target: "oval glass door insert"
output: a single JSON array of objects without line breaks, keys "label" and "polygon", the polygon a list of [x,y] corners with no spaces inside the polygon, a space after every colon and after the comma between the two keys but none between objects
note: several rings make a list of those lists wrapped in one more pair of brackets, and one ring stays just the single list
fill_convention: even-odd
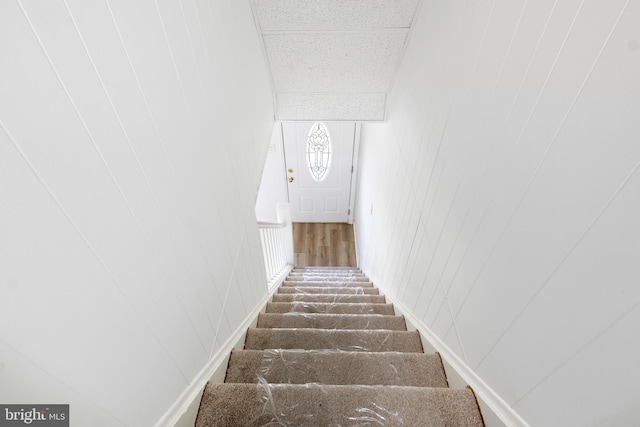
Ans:
[{"label": "oval glass door insert", "polygon": [[321,183],[328,175],[330,169],[332,157],[332,146],[330,137],[326,126],[322,123],[317,122],[313,124],[308,133],[306,150],[307,156],[307,165],[314,180]]}]

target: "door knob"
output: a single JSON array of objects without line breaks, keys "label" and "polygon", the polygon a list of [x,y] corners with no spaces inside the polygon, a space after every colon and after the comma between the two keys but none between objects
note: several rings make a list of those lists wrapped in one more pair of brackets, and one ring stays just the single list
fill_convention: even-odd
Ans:
[{"label": "door knob", "polygon": [[294,178],[293,177],[289,177],[288,179],[289,183],[293,182],[294,180]]},{"label": "door knob", "polygon": [[288,170],[289,173],[292,173],[293,171],[292,167],[291,169],[290,167]]}]

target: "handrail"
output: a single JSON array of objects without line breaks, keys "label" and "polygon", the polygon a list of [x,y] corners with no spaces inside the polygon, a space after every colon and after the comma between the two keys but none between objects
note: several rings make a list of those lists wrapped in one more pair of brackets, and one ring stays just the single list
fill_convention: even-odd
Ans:
[{"label": "handrail", "polygon": [[261,228],[285,228],[287,224],[283,223],[261,222],[258,222],[258,227]]}]

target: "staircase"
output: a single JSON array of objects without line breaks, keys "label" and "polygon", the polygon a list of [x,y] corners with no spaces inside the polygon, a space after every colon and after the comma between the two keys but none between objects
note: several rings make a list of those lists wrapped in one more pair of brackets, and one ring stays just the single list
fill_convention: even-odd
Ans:
[{"label": "staircase", "polygon": [[331,267],[311,267],[292,271],[258,319],[257,327],[248,329],[244,350],[233,350],[224,384],[208,384],[203,395],[196,427],[229,426],[484,426],[473,392],[469,389],[449,389],[439,354],[424,354],[418,331],[407,332],[404,317],[395,315],[393,308],[359,269]]}]

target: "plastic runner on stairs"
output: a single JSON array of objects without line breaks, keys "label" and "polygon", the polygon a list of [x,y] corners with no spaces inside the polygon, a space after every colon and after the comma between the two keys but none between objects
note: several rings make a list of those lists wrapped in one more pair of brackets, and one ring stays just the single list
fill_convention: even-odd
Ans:
[{"label": "plastic runner on stairs", "polygon": [[196,427],[215,426],[446,426],[484,426],[473,393],[467,389],[449,390],[441,359],[438,354],[424,354],[418,331],[407,331],[404,317],[395,315],[393,307],[366,276],[356,269],[341,269],[311,268],[303,271],[294,270],[281,286],[257,321],[257,327],[248,329],[243,350],[234,350],[231,355],[224,384],[209,384],[203,395]]}]

